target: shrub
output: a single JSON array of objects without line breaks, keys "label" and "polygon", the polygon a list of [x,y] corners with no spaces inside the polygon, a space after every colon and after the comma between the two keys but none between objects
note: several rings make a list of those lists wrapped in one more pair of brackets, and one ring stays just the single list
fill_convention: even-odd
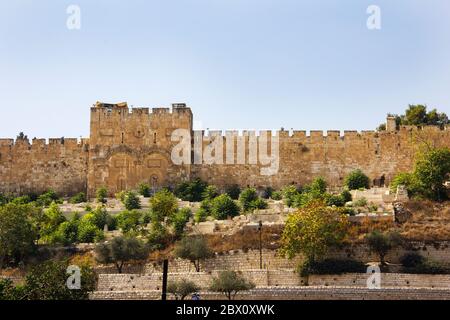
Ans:
[{"label": "shrub", "polygon": [[176,196],[184,201],[194,202],[198,202],[202,200],[203,199],[202,195],[205,190],[207,186],[207,184],[199,179],[196,179],[190,182],[184,182],[176,186],[176,187],[174,192]]},{"label": "shrub", "polygon": [[200,261],[213,256],[213,252],[210,250],[204,237],[198,236],[193,236],[191,237],[186,237],[181,240],[177,245],[175,249],[175,255],[176,257],[189,260],[194,266],[197,272],[200,272]]},{"label": "shrub", "polygon": [[232,200],[230,196],[226,194],[222,194],[211,201],[211,214],[215,219],[220,220],[226,219],[229,217],[233,217],[238,215],[240,210],[238,205]]},{"label": "shrub", "polygon": [[52,202],[56,202],[57,203],[61,202],[56,192],[51,189],[39,196],[36,202],[40,205],[45,207],[49,206]]},{"label": "shrub", "polygon": [[366,198],[362,197],[364,198],[361,198],[353,202],[353,206],[358,207],[363,207],[367,206],[368,203]]},{"label": "shrub", "polygon": [[190,208],[180,208],[174,216],[172,220],[172,224],[174,228],[175,236],[178,237],[182,235],[184,231],[184,229],[187,223],[192,215],[192,212]]},{"label": "shrub", "polygon": [[274,191],[271,196],[271,199],[278,201],[278,200],[282,200],[282,193],[279,191]]},{"label": "shrub", "polygon": [[116,218],[110,215],[104,207],[98,206],[95,210],[91,212],[91,222],[96,225],[98,229],[103,230],[105,225],[107,225],[109,231],[110,230],[115,230],[117,225],[117,223]]},{"label": "shrub", "polygon": [[123,191],[125,190],[121,191],[115,194],[115,198],[123,203],[124,203],[126,197],[127,191]]},{"label": "shrub", "polygon": [[299,193],[296,186],[295,185],[292,185],[285,187],[282,191],[285,203],[288,207],[292,207],[294,203],[295,199],[299,194]]},{"label": "shrub", "polygon": [[345,185],[351,190],[357,190],[361,188],[369,189],[369,178],[359,169],[357,169],[348,174],[345,179]]},{"label": "shrub", "polygon": [[158,222],[154,222],[152,225],[152,228],[148,236],[147,235],[149,249],[153,251],[156,250],[162,250],[167,247],[167,246],[170,242],[171,241],[170,236],[167,230],[162,224]]},{"label": "shrub", "polygon": [[73,204],[77,204],[87,202],[87,198],[85,193],[81,192],[71,198],[69,202]]},{"label": "shrub", "polygon": [[352,201],[352,196],[349,190],[345,189],[341,194],[341,197],[345,200],[343,201],[348,202]]},{"label": "shrub", "polygon": [[178,300],[184,300],[187,296],[200,290],[200,287],[193,282],[185,279],[181,279],[183,280],[173,282],[169,282],[167,289],[167,292],[173,295],[174,295],[175,299]]},{"label": "shrub", "polygon": [[177,211],[178,205],[176,197],[169,190],[163,189],[155,194],[150,200],[150,205],[155,218],[158,221],[163,221],[166,217],[170,219],[173,214]]},{"label": "shrub", "polygon": [[346,201],[345,200],[342,195],[335,195],[327,194],[325,198],[326,198],[326,204],[329,206],[343,207],[344,206]]},{"label": "shrub", "polygon": [[365,264],[359,261],[354,260],[350,259],[325,259],[323,260],[315,261],[307,260],[301,265],[299,269],[301,276],[306,276],[314,274],[319,275],[335,274],[352,273],[366,273],[366,268]]},{"label": "shrub", "polygon": [[148,254],[148,247],[140,240],[136,238],[122,237],[114,237],[110,242],[106,243],[102,243],[97,245],[95,251],[96,260],[101,263],[107,264],[110,263],[114,263],[119,273],[122,273],[122,271],[124,264],[132,260],[143,260],[147,258]]},{"label": "shrub", "polygon": [[123,203],[126,209],[129,210],[140,209],[141,207],[140,199],[139,198],[135,192],[130,191],[125,194],[125,197]]},{"label": "shrub", "polygon": [[28,195],[23,196],[17,197],[11,200],[10,202],[16,204],[20,205],[27,204],[33,201],[31,199]]},{"label": "shrub", "polygon": [[141,183],[138,188],[138,191],[140,195],[147,198],[151,196],[151,188],[149,184],[145,183]]},{"label": "shrub", "polygon": [[85,215],[80,221],[79,225],[78,226],[78,242],[83,243],[93,243],[102,240],[104,237],[103,231],[98,228],[92,221],[89,221],[89,219],[85,219]]},{"label": "shrub", "polygon": [[234,185],[227,186],[225,192],[234,200],[238,200],[241,192],[240,186],[236,184],[232,184]]},{"label": "shrub", "polygon": [[54,233],[51,238],[51,243],[54,244],[71,245],[77,242],[78,240],[78,233],[79,219],[71,219],[70,221],[66,221],[60,224],[57,229]]},{"label": "shrub", "polygon": [[234,271],[223,271],[219,273],[218,278],[213,278],[212,283],[209,289],[214,292],[218,292],[222,293],[230,300],[234,299],[238,292],[250,290],[256,286],[253,283],[248,281],[239,274]]},{"label": "shrub", "polygon": [[211,200],[215,198],[220,194],[217,188],[218,187],[212,186],[214,185],[211,185],[207,186],[202,194],[202,199],[207,199]]},{"label": "shrub", "polygon": [[255,188],[245,188],[241,193],[239,199],[239,201],[241,204],[243,211],[246,212],[253,210],[254,208],[253,203],[254,205],[254,201],[258,199],[258,196]]},{"label": "shrub", "polygon": [[107,191],[106,187],[100,187],[96,192],[96,200],[100,203],[106,203],[107,201],[108,193],[108,189]]},{"label": "shrub", "polygon": [[195,212],[194,217],[194,221],[197,223],[206,221],[206,218],[209,216],[209,212],[203,208],[200,208]]},{"label": "shrub", "polygon": [[311,184],[308,189],[309,189],[308,192],[310,192],[316,195],[321,195],[325,193],[326,192],[327,184],[325,180],[321,177],[316,177]]},{"label": "shrub", "polygon": [[140,211],[136,210],[127,210],[120,212],[116,217],[117,223],[117,227],[121,229],[123,233],[127,233],[131,231],[131,230],[136,231],[137,231],[140,225],[142,214]]}]

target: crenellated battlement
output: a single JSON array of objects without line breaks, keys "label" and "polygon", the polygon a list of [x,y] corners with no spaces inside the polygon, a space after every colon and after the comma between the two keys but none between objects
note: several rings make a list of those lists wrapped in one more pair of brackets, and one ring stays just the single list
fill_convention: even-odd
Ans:
[{"label": "crenellated battlement", "polygon": [[[81,139],[73,138],[28,139],[23,133],[16,139],[0,139],[0,193],[11,193],[41,192],[51,188],[63,194],[71,194],[85,190],[91,197],[99,186],[107,186],[111,194],[121,190],[132,189],[142,182],[146,182],[157,187],[172,186],[181,181],[198,177],[221,188],[234,183],[245,186],[280,188],[292,183],[299,184],[309,183],[314,177],[323,176],[331,186],[341,186],[345,175],[352,170],[359,168],[363,170],[375,185],[381,181],[387,185],[396,173],[411,170],[418,146],[425,141],[436,146],[450,146],[450,126],[442,128],[431,126],[423,127],[403,126],[397,127],[393,118],[388,116],[386,131],[324,130],[210,130],[192,131],[193,117],[191,109],[183,103],[175,103],[169,108],[129,107],[127,103],[106,103],[98,102],[91,108],[90,137]],[[192,154],[188,154],[189,163],[175,164],[170,155],[178,143],[171,137],[176,129],[184,129],[191,133]],[[269,153],[278,158],[271,162],[277,170],[269,176],[261,174],[263,168],[267,168]],[[199,155],[198,146],[202,148],[201,154],[219,159],[223,155],[224,162],[197,162]],[[223,138],[214,148],[208,145],[214,143]],[[254,155],[261,151],[267,154]]]}]

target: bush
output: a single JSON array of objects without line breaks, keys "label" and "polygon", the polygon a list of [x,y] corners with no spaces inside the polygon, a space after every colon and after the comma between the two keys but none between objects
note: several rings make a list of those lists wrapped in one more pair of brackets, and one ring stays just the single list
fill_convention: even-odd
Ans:
[{"label": "bush", "polygon": [[107,191],[106,187],[100,187],[96,192],[96,200],[100,203],[106,203],[107,201],[108,193],[108,189]]},{"label": "bush", "polygon": [[96,225],[87,219],[83,219],[87,216],[84,216],[80,221],[79,225],[78,226],[78,242],[83,243],[93,243],[102,240],[104,237],[103,231],[99,229]]},{"label": "bush", "polygon": [[326,192],[327,184],[325,180],[321,177],[316,177],[311,184],[308,189],[308,192],[312,193],[316,195],[321,195],[325,193]]},{"label": "bush", "polygon": [[138,191],[140,195],[146,198],[150,197],[151,195],[151,188],[149,184],[145,183],[141,183],[138,188]]},{"label": "bush", "polygon": [[401,237],[398,233],[392,232],[386,234],[376,231],[374,231],[367,235],[366,236],[366,240],[370,250],[375,253],[379,255],[381,265],[386,265],[385,260],[385,255],[394,247],[400,245],[402,241]]},{"label": "bush", "polygon": [[149,249],[153,251],[156,250],[162,250],[166,248],[167,246],[171,241],[170,236],[167,230],[162,224],[158,222],[152,224],[152,228],[148,236],[147,235]]},{"label": "bush", "polygon": [[349,189],[350,190],[357,190],[361,188],[369,189],[369,178],[359,169],[357,169],[348,174],[345,179],[345,184]]},{"label": "bush", "polygon": [[198,202],[202,200],[203,198],[203,194],[207,186],[207,184],[199,179],[196,179],[190,182],[184,182],[176,186],[176,187],[174,192],[176,196],[184,201],[194,202]]},{"label": "bush", "polygon": [[282,200],[282,193],[279,191],[274,191],[271,196],[271,199],[276,200],[274,201]]},{"label": "bush", "polygon": [[241,291],[245,291],[253,289],[255,286],[253,283],[248,281],[239,274],[234,271],[223,271],[219,273],[218,278],[213,278],[212,283],[210,287],[210,291],[223,293],[226,297],[230,300],[234,299],[237,293]]},{"label": "bush", "polygon": [[353,202],[353,206],[358,207],[363,207],[367,206],[368,203],[366,198],[362,197],[364,198],[361,198]]},{"label": "bush", "polygon": [[341,195],[335,195],[327,194],[325,198],[326,198],[326,204],[329,206],[343,207],[344,206],[346,202],[343,196]]},{"label": "bush", "polygon": [[211,200],[215,198],[220,194],[217,188],[217,187],[210,185],[206,187],[204,192],[202,194],[202,198],[205,199]]},{"label": "bush", "polygon": [[105,225],[107,225],[109,231],[110,230],[115,230],[117,225],[117,223],[116,218],[110,215],[104,207],[98,207],[93,211],[91,213],[91,222],[96,225],[98,229],[103,230]]},{"label": "bush", "polygon": [[345,189],[341,194],[341,197],[345,200],[343,201],[348,202],[352,201],[352,196],[349,190]]},{"label": "bush", "polygon": [[174,295],[175,299],[178,300],[184,300],[187,296],[200,290],[200,286],[199,288],[194,282],[186,280],[187,279],[182,279],[182,280],[168,283],[167,292],[173,295]]},{"label": "bush", "polygon": [[359,261],[354,260],[350,259],[323,259],[325,260],[314,261],[308,260],[300,266],[299,271],[302,277],[315,274],[320,275],[336,274],[351,273],[366,273],[366,268],[365,264]]},{"label": "bush", "polygon": [[170,219],[177,210],[178,209],[178,205],[176,197],[169,190],[163,189],[155,194],[150,200],[150,205],[155,218],[158,221],[163,221],[166,217]]},{"label": "bush", "polygon": [[180,208],[174,216],[172,220],[172,224],[174,228],[175,235],[176,237],[180,237],[183,233],[186,225],[192,215],[192,212],[190,208]]},{"label": "bush", "polygon": [[239,200],[239,201],[244,212],[246,212],[251,211],[255,209],[255,201],[259,198],[257,194],[256,189],[252,188],[245,188],[240,195]]},{"label": "bush", "polygon": [[218,220],[222,220],[239,215],[240,210],[238,205],[232,200],[230,196],[226,194],[223,194],[210,201],[211,208],[211,213],[214,218]]},{"label": "bush", "polygon": [[234,200],[238,200],[241,192],[240,186],[236,184],[232,184],[234,185],[227,186],[225,192]]},{"label": "bush", "polygon": [[295,198],[300,194],[296,186],[295,185],[291,185],[286,187],[282,190],[282,192],[285,203],[288,207],[292,207],[294,204]]},{"label": "bush", "polygon": [[49,206],[52,202],[60,203],[61,202],[56,192],[51,189],[39,196],[36,202],[40,205],[45,207]]},{"label": "bush", "polygon": [[129,210],[140,209],[141,207],[140,199],[139,198],[135,192],[134,192],[131,191],[126,193],[124,199],[123,203],[126,209]]},{"label": "bush", "polygon": [[209,216],[209,212],[203,208],[200,208],[195,212],[194,217],[194,221],[197,223],[206,221],[206,218]]},{"label": "bush", "polygon": [[85,193],[81,192],[77,194],[70,199],[69,202],[73,204],[77,204],[87,202],[87,198]]},{"label": "bush", "polygon": [[123,233],[127,233],[131,231],[131,230],[136,231],[137,231],[140,225],[142,214],[140,211],[136,210],[126,210],[121,212],[116,216],[117,226],[117,227],[121,229]]},{"label": "bush", "polygon": [[78,240],[78,233],[79,219],[71,219],[70,221],[66,221],[60,224],[57,229],[51,237],[51,243],[54,244],[71,245],[77,242]]}]

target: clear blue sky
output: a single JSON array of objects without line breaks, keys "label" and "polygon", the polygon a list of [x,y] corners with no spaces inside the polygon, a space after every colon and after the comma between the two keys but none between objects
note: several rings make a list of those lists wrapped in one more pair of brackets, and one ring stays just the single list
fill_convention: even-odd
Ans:
[{"label": "clear blue sky", "polygon": [[[89,135],[89,108],[96,100],[111,102],[128,101],[129,105],[154,107],[168,106],[173,102],[185,102],[193,108],[195,120],[202,122],[204,128],[219,129],[276,129],[282,127],[308,130],[315,129],[372,129],[383,121],[387,112],[401,113],[409,103],[422,103],[450,114],[450,0],[309,0],[150,0],[145,1],[79,0],[66,1],[56,0],[1,0],[0,5],[0,137],[14,137],[22,130],[30,137],[76,137]],[[367,7],[372,4],[379,5],[382,16],[382,29],[374,31],[366,29]],[[66,7],[76,3],[81,9],[81,30],[68,30]]]}]

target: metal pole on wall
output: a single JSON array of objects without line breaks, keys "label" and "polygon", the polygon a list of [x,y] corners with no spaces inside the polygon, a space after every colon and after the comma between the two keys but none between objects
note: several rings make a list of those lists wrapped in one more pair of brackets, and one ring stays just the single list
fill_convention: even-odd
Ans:
[{"label": "metal pole on wall", "polygon": [[167,288],[168,270],[168,261],[166,258],[163,263],[163,275],[162,292],[162,300],[165,301],[167,300]]},{"label": "metal pole on wall", "polygon": [[260,267],[261,271],[263,269],[262,260],[262,222],[260,219],[259,224],[259,229],[258,227],[259,233],[259,243],[260,259]]}]

